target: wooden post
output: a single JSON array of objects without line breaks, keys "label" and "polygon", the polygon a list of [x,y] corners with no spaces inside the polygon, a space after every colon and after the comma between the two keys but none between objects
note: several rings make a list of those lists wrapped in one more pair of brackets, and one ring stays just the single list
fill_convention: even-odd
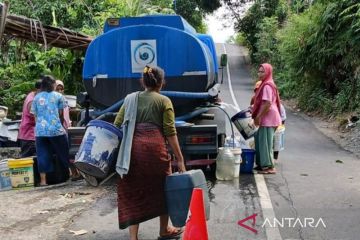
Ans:
[{"label": "wooden post", "polygon": [[2,5],[0,21],[0,43],[1,43],[4,31],[5,31],[6,20],[9,7],[9,2],[7,1],[5,1],[4,4],[0,4]]}]

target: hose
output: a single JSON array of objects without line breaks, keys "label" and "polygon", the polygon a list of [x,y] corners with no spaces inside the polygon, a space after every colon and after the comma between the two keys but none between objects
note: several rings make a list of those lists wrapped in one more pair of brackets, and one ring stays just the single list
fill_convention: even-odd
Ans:
[{"label": "hose", "polygon": [[219,106],[213,105],[213,107],[216,107],[220,109],[225,113],[228,118],[231,128],[232,134],[233,144],[233,148],[235,148],[235,137],[232,123],[231,119],[227,112]]},{"label": "hose", "polygon": [[168,97],[177,98],[194,99],[207,99],[213,97],[207,92],[188,92],[170,91],[160,91],[160,95],[161,94]]},{"label": "hose", "polygon": [[109,112],[115,112],[119,110],[119,109],[122,105],[124,101],[124,99],[121,99],[121,100],[117,102],[111,106],[101,111],[95,111],[90,114],[94,117],[97,117],[101,115],[105,114]]},{"label": "hose", "polygon": [[178,117],[177,116],[175,120],[178,121],[185,121],[195,117],[199,115],[208,111],[210,109],[208,108],[202,108],[198,109],[194,111],[184,115]]},{"label": "hose", "polygon": [[[207,92],[188,92],[168,91],[160,91],[160,95],[161,94],[168,97],[176,98],[195,99],[208,99],[213,97]],[[120,107],[121,107],[124,101],[124,99],[121,99],[121,100],[117,102],[111,106],[103,110],[99,111],[95,111],[91,113],[92,118],[93,117],[97,117],[106,113],[110,112],[114,112],[118,111]]]}]

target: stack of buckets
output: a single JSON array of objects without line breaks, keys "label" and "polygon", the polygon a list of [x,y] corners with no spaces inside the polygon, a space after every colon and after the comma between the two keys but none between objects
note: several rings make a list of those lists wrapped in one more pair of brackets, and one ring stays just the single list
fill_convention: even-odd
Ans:
[{"label": "stack of buckets", "polygon": [[0,190],[14,189],[18,189],[29,188],[34,187],[34,181],[33,164],[34,162],[32,158],[24,158],[20,159],[5,159],[0,162]]},{"label": "stack of buckets", "polygon": [[6,159],[0,161],[0,191],[7,190],[11,189],[12,187],[11,185],[10,172],[7,164],[8,160]]}]

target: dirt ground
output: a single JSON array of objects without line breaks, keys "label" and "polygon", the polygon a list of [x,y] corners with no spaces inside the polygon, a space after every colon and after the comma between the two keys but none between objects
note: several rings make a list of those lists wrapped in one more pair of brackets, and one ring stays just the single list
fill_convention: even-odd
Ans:
[{"label": "dirt ground", "polygon": [[[112,186],[91,187],[83,180],[75,182],[69,182],[57,185],[47,187],[37,188],[30,190],[15,190],[0,192],[0,231],[1,239],[57,239],[57,234],[65,229],[64,228],[72,223],[72,219],[87,209],[98,199],[105,194],[113,190]],[[74,229],[75,232],[80,229]]]},{"label": "dirt ground", "polygon": [[[58,239],[58,234],[71,225],[73,219],[91,206],[99,198],[114,191],[114,183],[99,187],[91,187],[83,180],[75,182],[69,182],[55,186],[51,186],[43,188],[38,188],[30,190],[16,190],[0,192],[0,231],[1,239]],[[300,115],[307,119],[311,119],[315,126],[326,135],[345,149],[351,151],[360,157],[360,124],[349,129],[339,128],[339,121],[334,119],[330,120],[325,120],[315,116],[310,116],[300,112],[293,102],[289,101],[285,103],[288,109],[292,109],[295,113]],[[81,229],[71,229],[77,231]]]}]

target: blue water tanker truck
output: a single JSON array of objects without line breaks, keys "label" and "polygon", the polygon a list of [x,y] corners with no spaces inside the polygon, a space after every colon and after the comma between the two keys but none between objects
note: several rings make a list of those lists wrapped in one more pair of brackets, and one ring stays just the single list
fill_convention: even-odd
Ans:
[{"label": "blue water tanker truck", "polygon": [[[218,77],[219,69],[215,46],[211,36],[204,34],[200,34],[179,15],[156,15],[152,16],[114,18],[108,19],[104,26],[104,32],[93,40],[86,51],[83,72],[83,81],[87,94],[81,94],[78,98],[82,104],[87,103],[95,108],[84,113],[81,121],[83,125],[91,119],[105,119],[112,121],[127,94],[142,90],[139,80],[146,65],[161,67],[165,72],[166,83],[161,92],[172,100],[175,111],[179,141],[186,159],[209,159],[214,157],[225,133],[225,123],[226,117],[223,112],[216,107],[217,97],[220,85]],[[221,65],[226,65],[226,57],[222,56],[223,61]],[[77,127],[73,132],[80,131]]]}]

